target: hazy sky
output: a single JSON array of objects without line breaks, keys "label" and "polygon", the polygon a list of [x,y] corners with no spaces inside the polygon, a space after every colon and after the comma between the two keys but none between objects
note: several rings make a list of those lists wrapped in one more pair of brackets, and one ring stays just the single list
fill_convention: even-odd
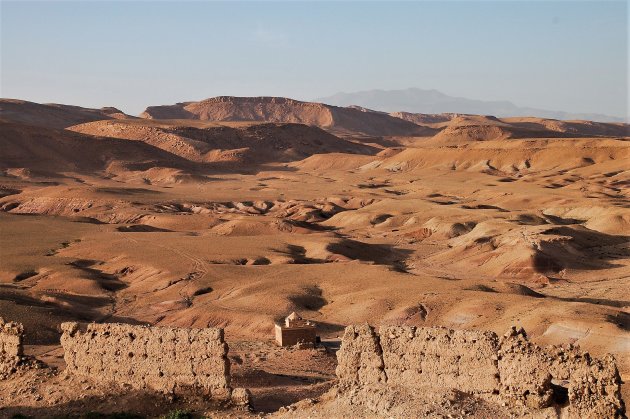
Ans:
[{"label": "hazy sky", "polygon": [[565,111],[627,116],[628,80],[628,59],[627,2],[586,1],[342,2],[104,2],[1,1],[1,96],[95,107],[110,105],[136,115],[149,105],[166,104],[221,95],[251,96],[268,95],[310,99],[344,91],[417,87],[438,90],[451,95],[486,100],[510,100],[518,105]]}]

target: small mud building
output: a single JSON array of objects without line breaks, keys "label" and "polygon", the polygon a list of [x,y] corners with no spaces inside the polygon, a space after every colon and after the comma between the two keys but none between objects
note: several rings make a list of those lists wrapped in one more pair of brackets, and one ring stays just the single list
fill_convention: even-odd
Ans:
[{"label": "small mud building", "polygon": [[316,345],[317,335],[316,325],[310,321],[302,319],[296,312],[292,312],[285,320],[284,325],[275,323],[275,334],[276,342],[281,346],[292,346],[297,344]]}]

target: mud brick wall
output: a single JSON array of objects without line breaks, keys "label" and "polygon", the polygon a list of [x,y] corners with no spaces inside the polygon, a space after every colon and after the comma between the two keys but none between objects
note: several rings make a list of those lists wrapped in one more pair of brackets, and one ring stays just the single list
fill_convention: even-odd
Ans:
[{"label": "mud brick wall", "polygon": [[338,356],[337,376],[344,384],[369,385],[384,383],[390,386],[398,385],[412,389],[426,387],[437,389],[453,388],[473,393],[486,393],[499,392],[498,370],[496,365],[498,342],[498,337],[491,332],[459,331],[440,328],[385,327],[378,334],[369,325],[350,326],[346,329]]},{"label": "mud brick wall", "polygon": [[2,318],[0,316],[0,378],[5,378],[13,372],[20,361],[23,354],[23,327],[21,324],[12,322],[7,322]]},{"label": "mud brick wall", "polygon": [[336,370],[336,374],[343,386],[361,386],[387,383],[384,368],[384,363],[379,336],[372,327],[366,324],[360,325],[353,325],[346,327],[340,348],[337,353],[338,364]]},{"label": "mud brick wall", "polygon": [[596,359],[574,347],[552,347],[542,348],[529,342],[524,331],[513,328],[500,339],[493,332],[486,332],[440,328],[384,327],[377,333],[369,324],[348,326],[345,331],[338,357],[337,375],[339,379],[339,392],[350,396],[355,401],[377,410],[382,406],[391,404],[397,391],[412,394],[422,391],[438,392],[453,389],[480,396],[489,400],[500,401],[510,406],[534,410],[560,408],[571,418],[593,417],[614,418],[623,416],[624,409],[620,393],[621,381],[613,356]]},{"label": "mud brick wall", "polygon": [[215,398],[226,399],[231,397],[229,363],[227,356],[228,347],[224,340],[223,330],[215,328],[197,329],[140,326],[120,324],[93,324],[63,323],[61,342],[65,352],[64,356],[69,373],[88,376],[103,381],[130,385],[134,388],[142,389],[146,388],[168,392],[186,388],[194,388],[203,390]]},{"label": "mud brick wall", "polygon": [[388,385],[397,385],[413,388],[429,386],[436,389],[456,389],[470,393],[486,393],[499,392],[499,372],[497,366],[498,337],[493,333],[465,330],[454,330],[443,328],[388,327],[380,329],[380,339]]}]

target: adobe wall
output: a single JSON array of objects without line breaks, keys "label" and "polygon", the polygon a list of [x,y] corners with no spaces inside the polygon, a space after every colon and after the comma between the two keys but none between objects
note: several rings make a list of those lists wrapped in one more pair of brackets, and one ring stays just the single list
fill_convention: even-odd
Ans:
[{"label": "adobe wall", "polygon": [[337,353],[338,364],[336,370],[336,374],[341,384],[347,387],[358,387],[368,385],[386,384],[386,379],[384,368],[384,361],[379,336],[372,327],[366,324],[360,325],[353,325],[346,327],[340,348]]},{"label": "adobe wall", "polygon": [[494,333],[465,330],[453,330],[442,328],[385,327],[380,330],[380,340],[388,384],[414,388],[430,386],[437,389],[446,389],[453,388],[470,393],[491,393],[498,390],[499,385],[497,363],[498,338]]},{"label": "adobe wall", "polygon": [[[401,394],[411,395],[423,392],[441,392],[451,389],[479,396],[485,399],[503,403],[510,407],[532,410],[562,408],[568,417],[594,417],[609,418],[620,417],[624,410],[620,395],[620,378],[613,358],[609,356],[601,360],[595,359],[573,347],[566,348],[556,347],[541,348],[528,341],[524,331],[513,328],[500,340],[495,333],[441,328],[383,327],[377,332],[367,324],[346,327],[340,350],[337,354],[338,360],[337,374],[340,394],[349,396],[354,403],[365,405],[381,414],[385,405],[389,410]],[[560,400],[566,392],[568,400]]]},{"label": "adobe wall", "polygon": [[22,342],[23,338],[23,327],[21,324],[12,322],[7,322],[2,318],[0,316],[0,379],[5,378],[14,372],[23,354],[23,346]]},{"label": "adobe wall", "polygon": [[513,328],[501,338],[498,365],[501,383],[501,394],[504,400],[534,408],[546,408],[558,402],[559,389],[566,394],[568,400],[559,402],[567,404],[567,412],[570,417],[585,417],[612,418],[617,417],[624,409],[620,392],[621,379],[613,357],[608,355],[602,359],[594,359],[587,352],[583,352],[572,345],[565,347],[551,346],[543,348],[528,341],[524,331]]},{"label": "adobe wall", "polygon": [[230,376],[228,354],[228,347],[224,340],[223,330],[215,328],[197,329],[140,326],[121,324],[93,324],[63,323],[61,342],[65,352],[64,356],[69,373],[88,376],[102,381],[130,385],[134,388],[142,389],[147,388],[167,392],[185,388],[195,388],[200,389],[219,399],[226,399],[230,397]]}]

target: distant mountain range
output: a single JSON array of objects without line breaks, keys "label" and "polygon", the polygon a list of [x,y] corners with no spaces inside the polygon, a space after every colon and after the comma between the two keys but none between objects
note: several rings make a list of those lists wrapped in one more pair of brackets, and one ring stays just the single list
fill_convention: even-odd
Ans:
[{"label": "distant mountain range", "polygon": [[610,116],[600,114],[572,113],[524,107],[520,107],[508,101],[484,101],[450,96],[436,90],[427,90],[415,88],[400,90],[372,90],[350,93],[338,93],[331,96],[314,99],[314,101],[337,106],[349,106],[354,105],[385,112],[408,112],[429,114],[454,113],[485,115],[491,115],[499,117],[516,116],[532,116],[546,118],[566,120],[586,120],[606,122],[625,122],[624,118]]}]

